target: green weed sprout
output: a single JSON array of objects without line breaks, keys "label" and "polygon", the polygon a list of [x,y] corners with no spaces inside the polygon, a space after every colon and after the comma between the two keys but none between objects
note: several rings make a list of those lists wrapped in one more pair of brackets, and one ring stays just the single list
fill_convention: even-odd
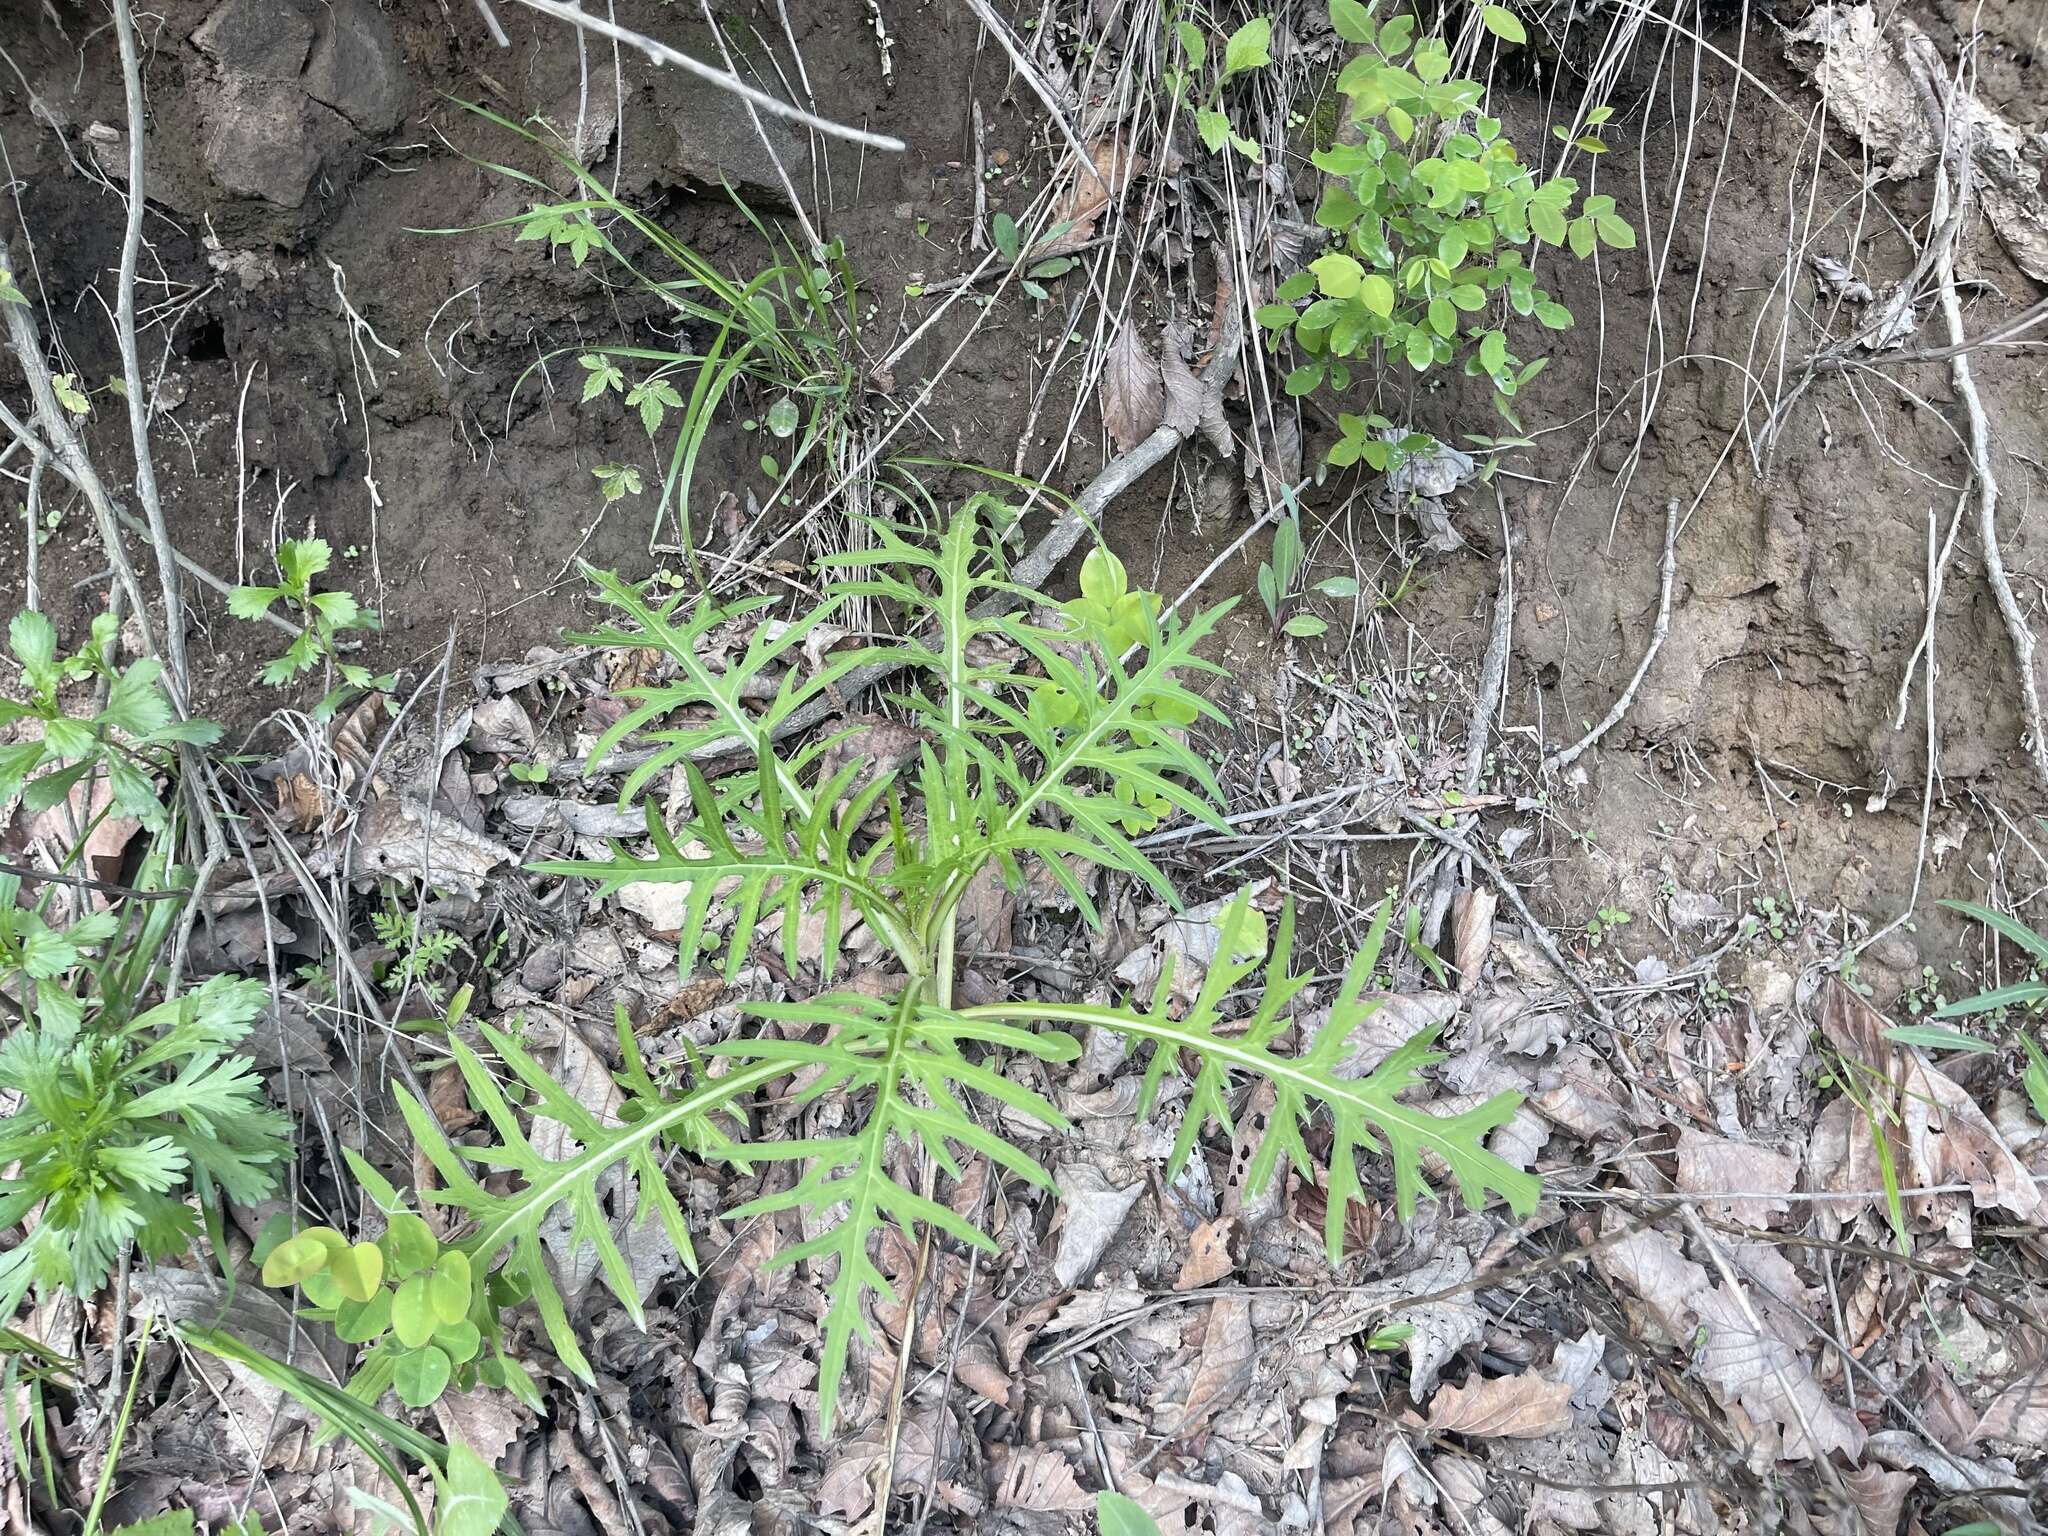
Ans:
[{"label": "green weed sprout", "polygon": [[[455,1145],[424,1101],[399,1099],[411,1133],[440,1180],[420,1198],[459,1211],[466,1236],[433,1258],[418,1244],[410,1277],[436,1273],[452,1250],[468,1258],[471,1320],[485,1339],[500,1296],[531,1296],[553,1350],[571,1371],[592,1375],[550,1267],[543,1227],[596,1254],[596,1273],[636,1322],[643,1314],[612,1212],[657,1222],[693,1266],[690,1230],[668,1180],[671,1148],[745,1167],[788,1161],[797,1175],[732,1213],[735,1220],[800,1209],[816,1235],[783,1251],[776,1264],[831,1258],[819,1391],[828,1429],[836,1414],[853,1340],[871,1336],[865,1307],[887,1285],[871,1250],[881,1228],[927,1228],[968,1247],[995,1246],[976,1225],[899,1178],[898,1144],[918,1147],[953,1178],[976,1156],[1023,1181],[1053,1188],[1047,1168],[1004,1129],[1011,1120],[1061,1134],[1068,1122],[1030,1082],[1078,1053],[1074,1030],[1108,1028],[1145,1053],[1143,1108],[1148,1114],[1169,1071],[1195,1074],[1167,1174],[1176,1177],[1206,1125],[1231,1126],[1230,1102],[1246,1080],[1270,1084],[1275,1104],[1249,1173],[1256,1188],[1287,1163],[1328,1183],[1328,1249],[1341,1258],[1347,1204],[1367,1198],[1357,1154],[1385,1156],[1398,1209],[1412,1215],[1430,1159],[1474,1205],[1497,1195],[1521,1213],[1534,1208],[1541,1181],[1487,1151],[1483,1139],[1516,1111],[1513,1093],[1443,1117],[1402,1102],[1435,1054],[1425,1031],[1361,1079],[1343,1070],[1353,1031],[1381,1005],[1370,987],[1392,904],[1385,904],[1319,1028],[1297,1041],[1294,1007],[1313,977],[1293,964],[1294,912],[1269,917],[1237,899],[1221,917],[1217,955],[1190,1001],[1176,997],[1170,969],[1149,997],[1088,1004],[1043,1000],[965,1004],[955,994],[954,924],[964,892],[989,867],[1014,886],[1041,869],[1096,923],[1086,869],[1115,870],[1170,902],[1175,888],[1132,837],[1132,815],[1184,814],[1221,827],[1220,787],[1182,725],[1223,717],[1189,682],[1218,670],[1198,654],[1225,608],[1178,619],[1103,553],[1084,571],[1084,596],[1047,626],[1010,610],[1046,601],[1005,581],[998,533],[1015,511],[980,496],[955,513],[935,548],[891,524],[872,522],[870,547],[823,557],[823,601],[785,624],[757,624],[744,650],[713,665],[703,638],[772,604],[659,601],[611,573],[588,572],[615,618],[579,642],[662,651],[674,669],[666,681],[633,690],[627,712],[592,749],[600,758],[635,733],[657,748],[621,789],[643,808],[651,851],[540,863],[540,874],[593,881],[600,896],[634,881],[678,885],[685,893],[678,950],[685,973],[706,953],[735,976],[765,920],[780,920],[785,965],[820,975],[818,995],[749,1009],[765,1027],[713,1045],[683,1087],[655,1083],[621,1014],[618,1108],[601,1115],[570,1094],[510,1030],[480,1023],[481,1049],[450,1032],[446,1046],[495,1143]],[[927,743],[915,761],[893,770],[834,754],[839,738],[785,747],[776,728],[861,664],[886,660],[909,675],[899,697]],[[851,1116],[838,1135],[783,1142],[741,1140],[751,1096],[794,1073],[799,1099],[844,1095]],[[895,615],[902,635],[811,665],[802,647],[855,600]],[[890,980],[881,989],[841,989],[846,935],[856,920],[889,952]],[[358,1294],[371,1261],[338,1237],[319,1236],[280,1263],[293,1272],[347,1266]],[[559,1126],[576,1148],[566,1158],[543,1154],[525,1117]],[[673,768],[687,788],[671,822],[648,789]],[[389,1186],[357,1167],[380,1204],[397,1209]],[[700,766],[710,743],[723,743],[715,780]],[[971,1112],[974,1097],[1003,1105],[1001,1118]],[[802,930],[817,932],[818,952],[799,955]]]},{"label": "green weed sprout", "polygon": [[[350,630],[372,630],[380,627],[378,617],[345,591],[314,592],[313,582],[332,565],[332,549],[323,538],[285,540],[275,554],[280,583],[269,586],[240,586],[230,592],[228,608],[233,617],[248,620],[260,619],[277,603],[292,611],[304,627],[285,652],[264,665],[260,677],[266,686],[280,686],[325,661],[337,659],[336,634]],[[366,668],[343,664],[339,669],[346,681],[358,687],[371,687],[375,681]]]}]

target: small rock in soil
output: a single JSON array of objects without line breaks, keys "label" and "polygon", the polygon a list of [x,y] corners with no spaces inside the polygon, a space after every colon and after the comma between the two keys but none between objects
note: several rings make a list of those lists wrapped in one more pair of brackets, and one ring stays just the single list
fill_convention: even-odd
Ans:
[{"label": "small rock in soil", "polygon": [[320,160],[306,117],[304,95],[295,84],[232,77],[224,82],[211,103],[205,152],[207,169],[222,188],[233,194],[259,198],[283,208],[298,208],[304,201]]}]

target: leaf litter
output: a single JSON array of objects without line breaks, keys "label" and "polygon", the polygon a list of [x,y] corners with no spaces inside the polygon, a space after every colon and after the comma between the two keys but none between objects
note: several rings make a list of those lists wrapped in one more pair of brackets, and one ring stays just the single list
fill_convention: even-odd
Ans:
[{"label": "leaf litter", "polygon": [[[824,1230],[812,1219],[727,1221],[773,1174],[683,1159],[669,1171],[706,1265],[693,1279],[658,1238],[611,1212],[649,1322],[643,1335],[588,1278],[593,1255],[558,1229],[544,1237],[604,1381],[595,1394],[553,1364],[537,1333],[514,1343],[540,1374],[552,1424],[499,1393],[444,1398],[435,1421],[526,1479],[514,1504],[536,1526],[567,1497],[595,1520],[732,1532],[778,1508],[849,1530],[918,1507],[935,1526],[1082,1515],[1109,1478],[1170,1530],[1508,1529],[1496,1508],[1556,1529],[1716,1531],[1789,1485],[1835,1489],[1879,1529],[1932,1486],[1998,1510],[2048,1423],[2038,1352],[2041,1285],[2006,1291],[2009,1318],[1970,1277],[1983,1219],[2024,1221],[2037,1204],[2044,1140],[2011,1141],[1966,1087],[1838,982],[1818,996],[1823,1039],[1862,1073],[1863,1101],[1893,1105],[1885,1136],[1903,1188],[1950,1188],[1900,1203],[1922,1267],[1901,1268],[1875,1141],[1857,1099],[1814,1089],[1815,1111],[1676,1077],[1663,1092],[1616,1060],[1489,892],[1465,891],[1452,905],[1451,977],[1420,968],[1347,1043],[1344,1071],[1367,1074],[1419,1027],[1442,1027],[1453,1049],[1426,1093],[1448,1112],[1514,1087],[1528,1104],[1493,1136],[1494,1150],[1551,1175],[1550,1196],[1528,1219],[1427,1205],[1404,1227],[1383,1192],[1347,1222],[1344,1266],[1331,1273],[1322,1253],[1325,1176],[1289,1170],[1255,1193],[1245,1177],[1269,1103],[1246,1099],[1237,1135],[1209,1143],[1172,1185],[1162,1182],[1186,1092],[1171,1073],[1152,1117],[1139,1117],[1131,1063],[1087,1048],[1064,1081],[1018,1069],[1076,1123],[1071,1141],[1043,1146],[1061,1193],[1056,1204],[977,1165],[933,1191],[997,1237],[995,1256],[885,1238],[872,1342],[854,1345],[844,1433],[816,1434],[820,1268],[767,1266],[789,1244]],[[738,1030],[740,1003],[807,995],[816,944],[707,990],[676,981],[677,912],[630,884],[608,901],[555,917],[528,914],[527,942],[560,945],[569,962],[504,990],[566,1090],[602,1121],[617,1111],[616,1048],[593,1022],[623,1009],[648,1062],[677,1064]],[[1276,907],[1283,885],[1265,878],[1175,913],[1104,882],[1091,894],[1129,919],[1092,936],[1070,904],[992,888],[975,912],[969,973],[1035,952],[1115,987],[1150,988],[1170,962],[1183,1007],[1219,953],[1218,925],[1234,900]],[[280,1429],[263,1455],[285,1517],[375,1473]],[[551,750],[546,732],[497,709],[446,747],[474,783],[509,755]],[[1633,1022],[1683,1075],[1718,1022],[1652,995]],[[770,1137],[832,1135],[848,1106],[832,1091],[807,1103],[771,1100],[758,1132]],[[467,865],[438,835],[412,850],[483,894],[510,883],[511,858]],[[312,869],[341,831],[331,815],[273,823]],[[451,1134],[475,1123],[454,1079],[436,1073],[431,1097]],[[483,843],[514,847],[504,779],[485,796]],[[1312,988],[1296,1005],[1302,1040],[1327,1018],[1329,993]],[[1937,1384],[1952,1404],[1935,1418],[1890,1414]],[[561,1128],[536,1120],[535,1144],[569,1150]],[[372,1125],[396,1122],[389,1099],[363,1104]],[[304,1068],[339,1084],[337,1064],[318,1052]]]}]

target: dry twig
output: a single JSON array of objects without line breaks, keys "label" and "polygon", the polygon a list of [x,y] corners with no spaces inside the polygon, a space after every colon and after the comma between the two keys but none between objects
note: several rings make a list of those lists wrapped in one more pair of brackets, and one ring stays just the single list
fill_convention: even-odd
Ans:
[{"label": "dry twig", "polygon": [[1675,497],[1668,500],[1665,536],[1660,573],[1660,593],[1658,611],[1649,643],[1635,673],[1621,695],[1600,722],[1574,744],[1553,754],[1544,761],[1543,768],[1546,773],[1568,767],[1596,744],[1624,718],[1668,634],[1676,564],[1676,543],[1679,526],[1679,501]]}]

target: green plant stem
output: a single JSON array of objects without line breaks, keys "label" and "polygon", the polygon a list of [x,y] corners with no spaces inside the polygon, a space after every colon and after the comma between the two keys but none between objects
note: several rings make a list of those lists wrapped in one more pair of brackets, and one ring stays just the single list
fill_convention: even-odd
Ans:
[{"label": "green plant stem", "polygon": [[[134,1402],[143,1373],[139,1367],[131,1372],[91,1504],[86,1515],[83,1536],[97,1536],[101,1512],[112,1487],[113,1480],[131,1419]],[[138,1353],[146,1346],[154,1321],[154,1313],[145,1317],[137,1347]],[[121,1342],[117,1339],[115,1345],[117,1353]]]}]

